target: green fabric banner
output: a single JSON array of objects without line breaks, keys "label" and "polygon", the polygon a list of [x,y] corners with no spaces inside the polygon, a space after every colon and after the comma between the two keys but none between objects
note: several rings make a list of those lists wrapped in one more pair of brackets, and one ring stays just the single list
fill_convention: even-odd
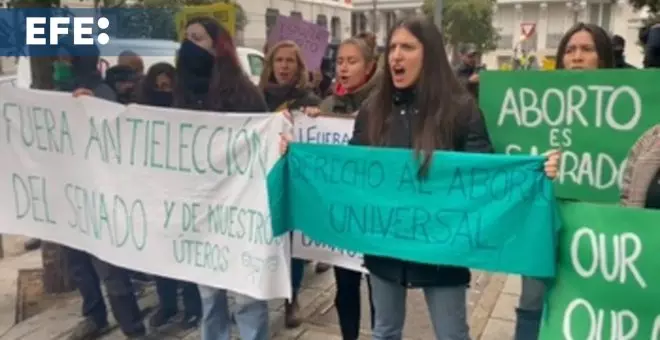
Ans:
[{"label": "green fabric banner", "polygon": [[559,265],[555,284],[550,291],[544,322],[540,340],[572,339],[577,340],[615,339],[620,340],[651,340],[660,339],[660,263],[657,253],[660,248],[660,229],[656,225],[660,220],[660,211],[583,203],[561,203],[562,229],[559,240]]},{"label": "green fabric banner", "polygon": [[417,178],[418,165],[411,150],[292,143],[286,155],[275,166],[268,175],[268,189],[274,235],[279,235],[296,228],[312,239],[344,250],[402,259],[422,263],[462,266],[496,272],[514,273],[540,277],[553,277],[555,273],[555,234],[558,220],[552,183],[542,171],[544,158],[540,156],[511,156],[442,152],[434,155],[427,179],[420,182]]},{"label": "green fabric banner", "polygon": [[649,84],[660,84],[660,72],[633,70],[604,70],[585,72],[578,71],[528,72],[485,72],[480,75],[480,106],[485,116],[489,132],[497,152],[516,154],[541,154],[550,149],[558,148],[564,150],[557,190],[558,197],[597,202],[617,202],[619,178],[630,148],[643,133],[659,121],[660,109],[660,96],[656,87]]}]

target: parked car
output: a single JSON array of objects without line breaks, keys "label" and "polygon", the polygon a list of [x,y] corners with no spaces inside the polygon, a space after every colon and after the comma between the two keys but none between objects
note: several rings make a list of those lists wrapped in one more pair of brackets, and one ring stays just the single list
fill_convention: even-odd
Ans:
[{"label": "parked car", "polygon": [[[161,62],[167,62],[174,65],[177,52],[180,44],[174,41],[166,40],[144,39],[114,39],[112,44],[107,45],[103,45],[99,47],[102,57],[99,65],[99,69],[104,76],[107,69],[117,64],[117,56],[123,51],[130,50],[141,56],[143,60],[146,72],[151,65]],[[263,68],[264,56],[261,52],[255,49],[243,47],[237,47],[237,53],[242,67],[253,83],[258,84],[260,75]],[[31,71],[29,57],[20,57],[18,63],[16,81],[17,87],[29,88],[31,83]]]}]

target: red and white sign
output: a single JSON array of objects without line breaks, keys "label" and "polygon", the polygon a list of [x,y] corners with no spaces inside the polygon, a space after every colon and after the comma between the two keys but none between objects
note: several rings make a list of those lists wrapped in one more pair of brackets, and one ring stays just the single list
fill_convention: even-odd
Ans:
[{"label": "red and white sign", "polygon": [[532,23],[526,22],[522,23],[521,24],[521,32],[523,36],[525,39],[531,37],[535,32],[536,23]]}]

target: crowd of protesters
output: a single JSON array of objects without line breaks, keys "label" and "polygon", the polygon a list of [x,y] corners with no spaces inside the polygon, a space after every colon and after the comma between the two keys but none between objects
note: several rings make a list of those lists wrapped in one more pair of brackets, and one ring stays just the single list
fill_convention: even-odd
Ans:
[{"label": "crowd of protesters", "polygon": [[[349,144],[417,149],[427,156],[435,149],[491,154],[493,150],[476,98],[479,93],[479,51],[473,48],[463,49],[458,67],[450,66],[440,31],[426,18],[408,18],[393,26],[385,42],[384,53],[379,54],[374,34],[366,33],[346,39],[338,45],[332,80],[321,70],[307,70],[299,47],[293,41],[283,41],[264,49],[265,63],[259,84],[254,85],[240,67],[232,37],[214,19],[199,17],[188,22],[175,65],[158,63],[145,70],[141,57],[128,51],[120,56],[118,64],[107,70],[104,80],[98,70],[99,53],[94,46],[68,46],[70,53],[61,55],[54,66],[53,78],[56,90],[72,92],[74,96],[91,95],[111,101],[216,112],[284,112],[299,110],[312,117],[327,113],[356,116],[354,133]],[[236,307],[232,314],[228,309],[228,291],[162,277],[151,277],[109,264],[83,251],[65,248],[73,280],[82,297],[83,320],[70,336],[71,340],[97,339],[108,331],[108,309],[100,285],[105,285],[110,310],[126,337],[132,339],[159,339],[147,330],[173,324],[186,328],[200,327],[203,340],[230,340],[232,324],[237,325],[242,340],[264,340],[270,338],[268,302],[234,293]],[[370,275],[338,267],[333,268],[337,289],[335,300],[343,340],[358,340],[360,327],[362,281],[367,285],[371,328],[375,340],[401,340],[405,322],[407,289],[423,288],[437,340],[470,340],[466,303],[471,275],[470,268],[430,265],[366,255],[364,261]],[[566,32],[557,48],[557,70],[629,68],[622,53],[626,42],[595,25],[579,23]],[[538,337],[545,291],[544,282],[524,277],[518,310],[515,340],[532,340]],[[298,294],[307,262],[293,258],[291,266],[293,298],[286,303],[286,327],[297,328],[302,321],[298,314]],[[660,67],[660,25],[649,25],[640,32],[640,41],[645,49],[644,67]],[[153,312],[141,310],[138,305],[139,286],[151,281],[155,284],[160,304]],[[557,173],[558,152],[547,155],[545,171],[552,179]],[[330,269],[330,265],[317,262],[316,273]],[[285,136],[280,146],[285,153],[289,136]],[[427,171],[428,161],[423,161],[420,173]],[[28,244],[33,249],[37,239]]]}]

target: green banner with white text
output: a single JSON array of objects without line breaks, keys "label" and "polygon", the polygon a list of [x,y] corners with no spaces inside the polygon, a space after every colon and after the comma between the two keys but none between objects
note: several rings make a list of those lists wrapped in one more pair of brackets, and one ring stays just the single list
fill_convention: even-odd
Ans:
[{"label": "green banner with white text", "polygon": [[644,132],[660,121],[660,93],[654,84],[660,84],[660,72],[644,70],[605,70],[601,71],[505,72],[485,72],[481,75],[480,94],[480,106],[485,115],[487,126],[497,152],[513,154],[540,154],[551,149],[562,149],[563,153],[557,191],[558,197],[597,202],[617,202],[618,198],[620,177],[625,165],[624,161],[631,147]]},{"label": "green banner with white text", "polygon": [[659,211],[586,203],[560,203],[563,227],[559,239],[559,263],[555,284],[550,291],[540,339],[545,340],[571,339],[580,340],[586,339],[653,340],[660,339],[660,267],[657,253],[660,248],[660,229],[656,225],[660,220]]}]

